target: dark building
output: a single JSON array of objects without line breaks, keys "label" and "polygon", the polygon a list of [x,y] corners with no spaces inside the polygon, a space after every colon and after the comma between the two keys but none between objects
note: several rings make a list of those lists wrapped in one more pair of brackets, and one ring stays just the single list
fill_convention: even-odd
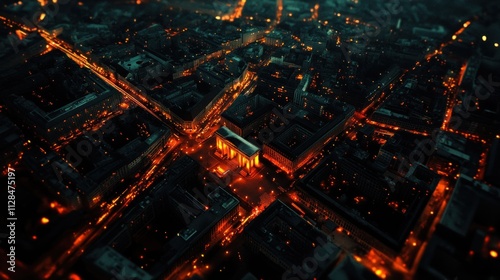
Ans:
[{"label": "dark building", "polygon": [[139,279],[150,280],[154,279],[151,275],[146,272],[109,246],[94,249],[86,258],[86,262],[88,269],[96,279],[119,279],[123,278],[130,279]]},{"label": "dark building", "polygon": [[316,155],[327,143],[341,132],[354,115],[354,108],[348,105],[336,104],[332,113],[329,117],[318,115],[299,108],[292,108],[287,110],[288,116],[295,116],[286,120],[287,123],[279,124],[285,128],[279,127],[278,131],[270,141],[265,142],[263,146],[263,155],[264,157],[287,173],[292,174]]},{"label": "dark building", "polygon": [[499,173],[500,167],[500,140],[497,136],[492,142],[487,159],[484,180],[489,183],[498,187],[500,187],[500,171]]},{"label": "dark building", "polygon": [[[396,130],[400,129],[412,132],[412,133],[429,134],[435,129],[441,126],[446,104],[444,95],[429,91],[428,89],[421,86],[415,81],[408,80],[404,87],[398,88],[394,94],[385,102],[381,108],[377,109],[370,118],[370,122],[385,127],[391,128]],[[445,92],[443,88],[438,88],[434,91]]]},{"label": "dark building", "polygon": [[18,127],[8,118],[5,116],[0,114],[0,152],[2,156],[2,160],[0,161],[0,165],[4,166],[14,161],[18,156],[22,149],[23,145],[22,133]]},{"label": "dark building", "polygon": [[455,186],[453,192],[434,234],[431,238],[426,248],[419,266],[419,276],[423,279],[445,279],[462,278],[466,279],[479,278],[486,279],[498,277],[500,270],[498,255],[500,251],[500,235],[498,230],[500,226],[500,213],[498,205],[500,204],[500,191],[465,175],[461,175]]},{"label": "dark building", "polygon": [[189,75],[177,80],[168,89],[152,92],[151,97],[161,103],[161,107],[167,114],[171,116],[172,120],[179,130],[186,133],[193,133],[201,129],[200,125],[214,110],[218,110],[221,103],[231,98],[230,94],[232,90],[239,89],[247,76],[248,64],[239,57],[233,55],[225,58],[224,63],[209,62],[197,67],[195,75]]},{"label": "dark building", "polygon": [[271,115],[274,108],[277,108],[277,104],[260,95],[256,95],[249,97],[242,94],[222,115],[222,120],[223,124],[239,136],[246,137],[252,132],[256,132],[260,128],[268,123]]},{"label": "dark building", "polygon": [[[129,114],[116,117],[110,120],[99,130],[91,133],[87,132],[60,148],[57,155],[50,151],[34,149],[33,153],[40,155],[26,158],[25,162],[34,170],[36,176],[42,180],[50,180],[54,192],[61,196],[62,200],[73,208],[84,207],[92,208],[98,205],[102,200],[110,195],[115,187],[122,180],[134,174],[150,163],[153,158],[163,149],[172,132],[166,127],[159,127],[147,121],[139,120],[139,115]],[[137,124],[143,125],[143,130],[139,131],[129,128]],[[74,193],[69,194],[70,190],[78,194],[75,201]],[[65,191],[61,192],[61,186],[63,186]]]},{"label": "dark building", "polygon": [[221,188],[218,188],[208,195],[209,204],[207,209],[193,219],[188,226],[179,232],[177,236],[167,242],[163,248],[164,253],[152,268],[150,273],[156,278],[164,277],[173,273],[183,264],[204,249],[206,244],[218,239],[222,238],[222,230],[227,227],[228,223],[238,216],[239,201],[234,197]]},{"label": "dark building", "polygon": [[[244,229],[244,235],[248,245],[254,250],[261,253],[271,261],[282,268],[287,272],[282,276],[291,277],[297,273],[293,267],[306,271],[303,276],[307,277],[301,279],[314,279],[325,276],[343,254],[343,252],[340,248],[333,244],[329,237],[309,223],[281,201],[277,200],[270,205]],[[311,271],[307,259],[315,261],[315,270]]]},{"label": "dark building", "polygon": [[295,91],[299,85],[301,81],[302,72],[296,68],[286,66],[282,66],[272,63],[267,66],[260,68],[258,72],[258,83],[255,92],[274,102],[275,102],[281,106],[284,106],[290,102],[291,102]]},{"label": "dark building", "polygon": [[53,143],[72,133],[82,132],[87,123],[95,122],[95,118],[101,115],[105,115],[115,109],[121,101],[121,96],[118,92],[109,89],[99,80],[92,78],[88,78],[95,84],[96,92],[87,94],[54,110],[47,112],[42,109],[33,102],[21,96],[13,96],[9,102],[15,114],[20,118],[38,135],[49,143]]},{"label": "dark building", "polygon": [[122,216],[120,224],[113,230],[109,231],[105,236],[105,242],[113,248],[120,249],[131,246],[134,239],[143,238],[147,226],[151,224],[157,217],[157,215],[153,205],[153,199],[149,196],[147,196]]},{"label": "dark building", "polygon": [[341,146],[335,150],[333,156],[321,164],[305,178],[300,187],[302,195],[298,196],[299,201],[311,209],[323,214],[351,235],[363,246],[369,248],[373,247],[390,256],[396,256],[403,246],[408,235],[412,229],[439,181],[439,177],[424,166],[420,165],[413,166],[407,174],[403,177],[383,169],[374,161],[368,158],[368,152],[356,148]]},{"label": "dark building", "polygon": [[152,195],[157,213],[165,213],[169,208],[169,193],[171,189],[177,186],[194,187],[197,185],[197,176],[193,176],[194,174],[198,174],[201,167],[198,162],[186,155],[185,155],[174,162],[168,169],[163,176],[160,182],[152,186]]}]

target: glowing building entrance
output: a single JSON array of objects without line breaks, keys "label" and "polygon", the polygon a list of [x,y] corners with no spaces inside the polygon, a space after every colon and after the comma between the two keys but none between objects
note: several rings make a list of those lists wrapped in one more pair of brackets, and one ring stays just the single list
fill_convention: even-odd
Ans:
[{"label": "glowing building entrance", "polygon": [[244,169],[248,172],[250,172],[252,168],[259,165],[259,155],[260,149],[254,145],[230,130],[227,127],[223,126],[216,133],[216,141],[217,151],[224,157],[230,160],[237,157],[238,166]]}]

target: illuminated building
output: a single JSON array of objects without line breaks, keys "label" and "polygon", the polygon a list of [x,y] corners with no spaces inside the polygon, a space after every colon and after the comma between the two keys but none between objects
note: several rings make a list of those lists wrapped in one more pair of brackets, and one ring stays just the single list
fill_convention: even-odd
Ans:
[{"label": "illuminated building", "polygon": [[236,157],[238,164],[238,166],[244,169],[248,172],[250,172],[252,168],[259,165],[259,155],[260,149],[254,145],[230,130],[227,127],[223,126],[216,133],[216,142],[217,150],[221,155],[221,156],[230,160]]},{"label": "illuminated building", "polygon": [[253,42],[261,38],[265,35],[265,30],[254,27],[250,28],[249,28],[244,32],[242,34],[242,45],[246,45]]},{"label": "illuminated building", "polygon": [[265,38],[265,44],[271,46],[278,47],[282,47],[284,44],[284,38],[283,40],[284,35],[281,32],[274,30],[272,32],[268,34]]},{"label": "illuminated building", "polygon": [[305,74],[294,93],[294,97],[293,101],[297,106],[301,106],[303,103],[303,97],[307,95],[307,89],[311,80],[311,76],[309,74]]},{"label": "illuminated building", "polygon": [[476,78],[481,65],[481,59],[479,55],[475,55],[475,56],[470,57],[467,61],[466,67],[460,86],[467,89],[471,89],[475,87],[477,84]]},{"label": "illuminated building", "polygon": [[151,280],[154,278],[151,275],[140,268],[109,246],[96,249],[86,257],[86,263],[88,267],[88,271],[92,273],[95,279],[106,279],[115,278],[119,279],[123,278]]}]

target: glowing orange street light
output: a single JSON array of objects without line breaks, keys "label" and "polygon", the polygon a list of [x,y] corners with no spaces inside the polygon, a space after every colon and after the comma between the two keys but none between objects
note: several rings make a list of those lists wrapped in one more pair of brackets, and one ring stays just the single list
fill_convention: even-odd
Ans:
[{"label": "glowing orange street light", "polygon": [[49,219],[45,217],[42,217],[41,219],[41,223],[44,224],[48,224],[49,223]]}]

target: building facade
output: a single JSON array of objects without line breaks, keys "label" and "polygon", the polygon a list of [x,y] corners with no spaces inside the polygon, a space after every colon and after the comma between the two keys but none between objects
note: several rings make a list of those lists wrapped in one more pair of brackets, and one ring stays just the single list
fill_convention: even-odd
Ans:
[{"label": "building facade", "polygon": [[231,159],[236,158],[238,163],[238,166],[244,169],[248,172],[250,172],[252,168],[259,165],[259,155],[260,149],[243,138],[231,131],[227,127],[223,126],[216,133],[216,142],[217,152],[219,152],[223,158]]}]

